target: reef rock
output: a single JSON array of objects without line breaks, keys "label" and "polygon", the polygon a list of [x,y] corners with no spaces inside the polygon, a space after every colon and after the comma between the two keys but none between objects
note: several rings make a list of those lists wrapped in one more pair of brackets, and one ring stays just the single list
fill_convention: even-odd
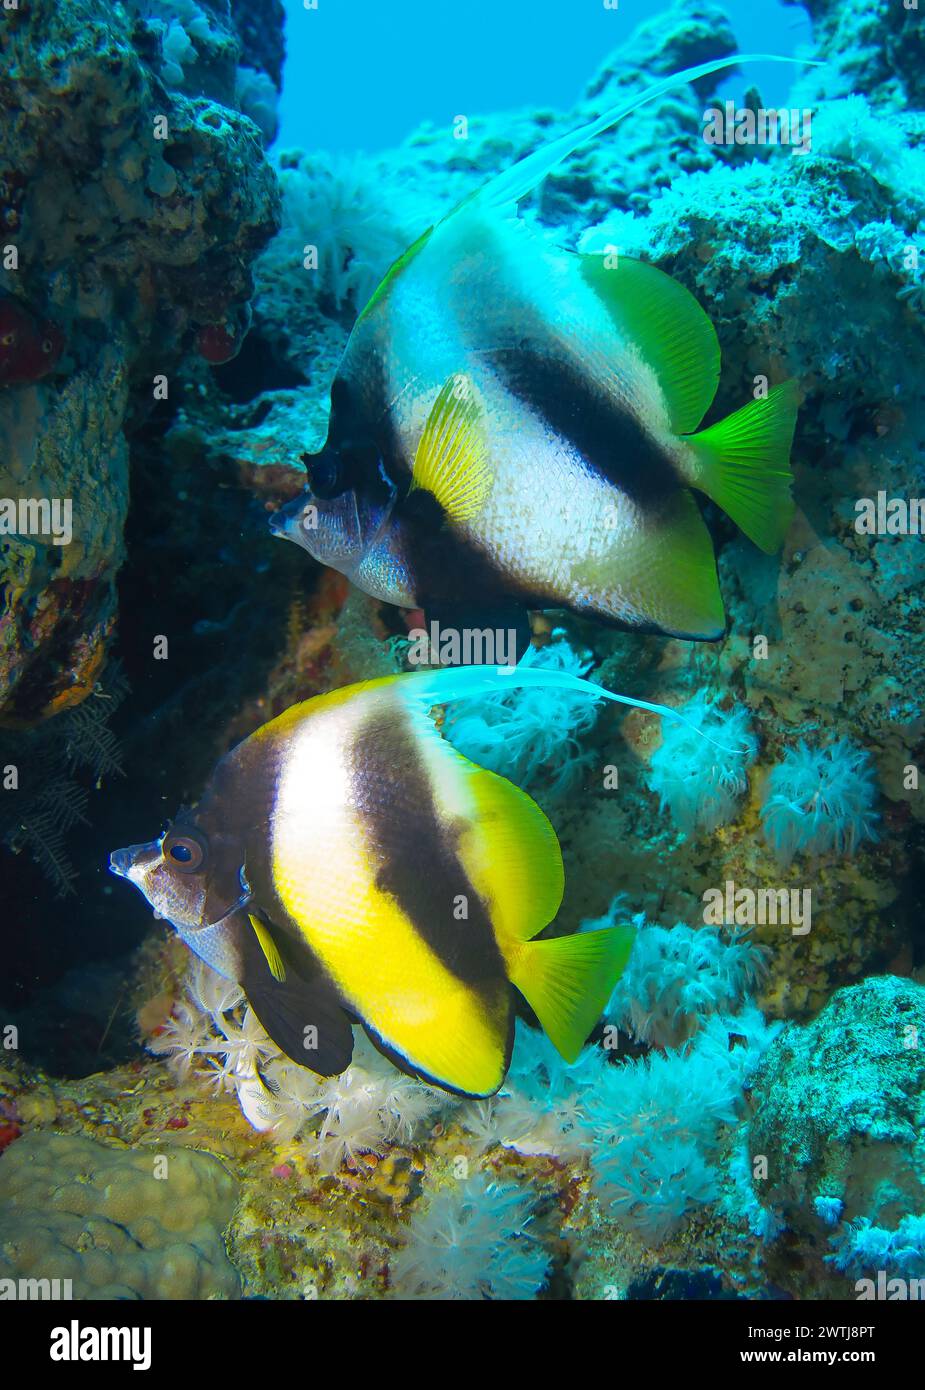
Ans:
[{"label": "reef rock", "polygon": [[220,1162],[207,1154],[171,1145],[132,1149],[104,1145],[84,1136],[37,1132],[19,1139],[4,1156],[0,1175],[0,1223],[4,1232],[0,1249],[0,1280],[23,1277],[71,1281],[74,1299],[181,1299],[238,1296],[238,1278],[226,1255],[222,1235],[235,1207],[237,1184]]},{"label": "reef rock", "polygon": [[[925,1225],[925,988],[909,979],[882,975],[836,992],[815,1020],[804,1026],[790,1025],[770,1046],[753,1082],[755,1110],[748,1131],[748,1152],[753,1167],[764,1158],[768,1175],[751,1183],[763,1206],[804,1239],[807,1249],[823,1248],[829,1235],[834,1253],[824,1258],[844,1269],[854,1263],[847,1251],[861,1253],[866,1234],[882,1231],[888,1249],[890,1234]],[[925,1273],[925,1244],[918,1257]]]},{"label": "reef rock", "polygon": [[[0,138],[0,294],[37,313],[64,333],[65,349],[52,372],[34,381],[0,386],[0,495],[72,501],[73,541],[57,546],[46,533],[2,537],[0,580],[8,595],[0,633],[0,719],[27,724],[81,699],[92,689],[115,614],[115,576],[123,558],[122,535],[128,504],[126,431],[169,395],[171,375],[196,344],[208,356],[211,333],[236,344],[247,325],[252,284],[249,264],[278,227],[277,177],[264,157],[259,128],[233,107],[240,44],[227,11],[207,15],[189,0],[182,44],[180,7],[164,2],[162,18],[93,0],[39,0],[5,14],[0,36],[0,106],[7,112]],[[174,60],[182,53],[188,72]]]}]

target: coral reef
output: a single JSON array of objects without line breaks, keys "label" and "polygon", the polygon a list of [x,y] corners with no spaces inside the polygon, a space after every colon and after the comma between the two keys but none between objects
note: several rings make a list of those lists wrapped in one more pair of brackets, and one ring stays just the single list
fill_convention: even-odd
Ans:
[{"label": "coral reef", "polygon": [[[925,1033],[925,987],[895,976],[874,976],[851,988],[838,991],[814,1021],[802,1027],[789,1025],[770,1047],[753,1082],[754,1112],[748,1126],[747,1143],[751,1160],[767,1160],[751,1183],[755,1197],[782,1225],[800,1234],[806,1247],[843,1271],[875,1272],[892,1252],[895,1266],[919,1278],[925,1276],[925,1260],[921,1248],[922,1217],[925,1212],[925,1158],[921,1140],[925,1071],[921,1041]],[[824,1288],[832,1281],[817,1271]]]},{"label": "coral reef", "polygon": [[[237,39],[229,20],[188,0],[160,7],[160,16],[134,28],[130,11],[101,7],[95,0],[39,1],[6,13],[0,35],[0,102],[7,113],[0,136],[0,184],[5,242],[0,292],[44,310],[65,338],[65,351],[53,374],[31,385],[9,386],[0,395],[3,494],[14,497],[69,499],[73,504],[73,540],[59,545],[45,533],[5,539],[0,573],[7,597],[0,648],[0,712],[7,721],[31,722],[86,697],[100,668],[116,614],[115,576],[124,559],[123,530],[128,508],[128,434],[169,390],[169,380],[191,349],[198,329],[231,324],[231,337],[239,332],[253,288],[248,265],[277,228],[278,191],[254,124],[233,109]],[[213,81],[186,95],[172,84],[198,43]]]},{"label": "coral reef", "polygon": [[[549,241],[597,255],[614,246],[672,273],[709,313],[723,349],[716,418],[771,383],[796,378],[802,397],[794,458],[797,512],[780,559],[762,556],[706,503],[730,629],[722,642],[699,645],[536,615],[529,657],[681,712],[699,729],[578,697],[523,690],[446,707],[440,728],[463,753],[527,787],[551,817],[562,844],[568,887],[553,932],[635,922],[631,961],[578,1061],[568,1066],[526,1016],[518,1019],[510,1071],[496,1097],[466,1102],[401,1074],[358,1033],[350,1068],[325,1080],[285,1059],[234,989],[100,886],[103,849],[150,832],[151,807],[194,802],[219,754],[286,706],[336,685],[405,669],[412,616],[387,611],[267,535],[266,515],[304,484],[300,455],[324,442],[330,385],[352,324],[390,260],[485,178],[661,74],[736,49],[724,11],[700,0],[647,19],[591,80],[574,108],[473,116],[465,142],[432,123],[376,157],[290,150],[268,157],[283,66],[279,0],[137,0],[104,12],[96,0],[39,1],[5,14],[0,39],[2,242],[19,248],[19,268],[0,270],[0,292],[63,335],[62,353],[39,379],[0,384],[3,493],[75,499],[73,543],[11,535],[0,540],[0,717],[7,725],[0,760],[29,774],[0,824],[26,902],[69,889],[68,920],[17,938],[3,1015],[23,1041],[0,1060],[0,1273],[61,1275],[84,1297],[456,1298],[852,1297],[856,1278],[923,1272],[923,954],[917,886],[922,856],[925,634],[920,537],[858,531],[857,499],[921,492],[925,128],[921,22],[887,0],[811,0],[815,54],[829,61],[799,76],[789,100],[815,108],[810,150],[707,145],[702,119],[717,82],[672,93],[562,164],[529,199],[524,214]],[[812,893],[813,930],[801,936],[780,920],[703,926],[705,892],[727,886]],[[112,695],[114,636],[134,694],[119,710]],[[152,664],[152,637],[167,631],[171,662]],[[151,1177],[157,1157],[168,1157],[169,1181]]]},{"label": "coral reef", "polygon": [[237,1296],[238,1278],[227,1258],[221,1236],[233,1213],[236,1191],[234,1179],[215,1158],[170,1143],[131,1150],[103,1145],[87,1137],[44,1132],[23,1136],[4,1157],[0,1172],[0,1213],[4,1238],[0,1251],[0,1277],[40,1275],[47,1280],[70,1280],[75,1299],[181,1299]]}]

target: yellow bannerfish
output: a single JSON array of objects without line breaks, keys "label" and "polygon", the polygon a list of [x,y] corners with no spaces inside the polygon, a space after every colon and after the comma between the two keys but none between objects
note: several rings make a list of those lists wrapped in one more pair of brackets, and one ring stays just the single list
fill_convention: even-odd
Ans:
[{"label": "yellow bannerfish", "polygon": [[375,1043],[404,1069],[448,1090],[481,1097],[496,1092],[506,1074],[513,1035],[513,986],[523,995],[564,1059],[574,1060],[597,1021],[630,953],[633,928],[623,927],[537,940],[558,911],[565,883],[559,843],[546,815],[524,791],[459,754],[439,733],[428,712],[434,705],[505,686],[544,685],[583,690],[590,696],[638,704],[563,672],[541,668],[474,667],[389,677],[341,689],[294,706],[249,737],[220,760],[196,808],[183,812],[158,840],[112,853],[109,867],[138,887],[154,909],[209,966],[240,983],[267,1032],[290,1057],[322,1075],[337,1074],[349,1064],[353,1042],[351,1020],[360,1020]]}]

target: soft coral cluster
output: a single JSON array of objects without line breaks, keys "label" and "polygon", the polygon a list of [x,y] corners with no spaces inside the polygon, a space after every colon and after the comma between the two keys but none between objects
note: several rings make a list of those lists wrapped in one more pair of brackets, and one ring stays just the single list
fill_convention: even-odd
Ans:
[{"label": "soft coral cluster", "polygon": [[423,1207],[412,1218],[405,1242],[392,1261],[391,1270],[396,1296],[420,1299],[461,1300],[481,1299],[512,1300],[533,1298],[545,1282],[550,1261],[548,1253],[529,1228],[533,1218],[533,1199],[517,1186],[497,1184],[484,1174],[479,1173],[425,1195]]},{"label": "soft coral cluster", "polygon": [[[766,970],[765,951],[736,930],[725,938],[716,927],[692,928],[680,922],[670,929],[647,924],[642,913],[633,919],[637,929],[629,962],[614,991],[606,1011],[607,1019],[635,1038],[664,1046],[677,1046],[695,1031],[702,1020],[712,1014],[736,1008],[745,996],[752,993]],[[604,918],[584,925],[595,928],[613,924],[621,915],[619,898],[614,901]]]},{"label": "soft coral cluster", "polygon": [[[458,750],[482,766],[503,774],[527,790],[541,787],[547,796],[558,797],[574,789],[593,756],[580,741],[597,720],[597,704],[586,692],[537,687],[521,687],[499,694],[493,693],[448,706],[445,734]],[[585,677],[593,661],[589,654],[576,651],[563,637],[540,649],[530,647],[520,663],[564,672]]]},{"label": "soft coral cluster", "polygon": [[813,749],[802,739],[796,747],[787,750],[780,764],[773,768],[768,778],[761,812],[766,840],[782,863],[788,864],[797,852],[850,854],[863,839],[877,839],[875,824],[878,818],[873,809],[877,793],[870,756],[843,737],[826,746]]},{"label": "soft coral cluster", "polygon": [[777,1028],[766,1024],[757,1008],[750,1004],[736,1016],[714,1015],[706,1020],[692,1045],[608,1068],[602,1086],[588,1099],[587,1114],[593,1137],[589,1142],[592,1170],[598,1194],[616,1216],[647,1238],[659,1241],[671,1233],[691,1207],[709,1202],[718,1197],[718,1154],[725,1127],[736,1122],[742,1111],[744,1088]]},{"label": "soft coral cluster", "polygon": [[338,1076],[323,1078],[283,1056],[245,1003],[242,991],[196,959],[192,966],[184,997],[175,1005],[170,1018],[148,1043],[149,1050],[164,1058],[172,1072],[182,1081],[196,1074],[222,1092],[233,1093],[250,1124],[280,1141],[300,1136],[310,1156],[326,1171],[333,1171],[362,1152],[381,1152],[392,1142],[409,1142],[447,1101],[440,1093],[399,1072],[358,1032],[351,1065]]},{"label": "soft coral cluster", "polygon": [[659,796],[661,809],[667,807],[676,824],[688,834],[697,829],[711,831],[730,820],[748,785],[747,772],[757,754],[757,740],[751,729],[747,710],[740,707],[725,711],[720,705],[718,696],[702,688],[680,710],[685,722],[663,721],[663,739],[650,760],[649,785]]}]

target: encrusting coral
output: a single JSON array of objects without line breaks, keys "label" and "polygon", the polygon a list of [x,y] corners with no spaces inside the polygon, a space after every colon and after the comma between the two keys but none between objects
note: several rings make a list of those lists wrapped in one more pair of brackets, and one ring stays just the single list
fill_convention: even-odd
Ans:
[{"label": "encrusting coral", "polygon": [[798,1232],[816,1257],[811,1276],[832,1290],[831,1271],[875,1273],[891,1255],[890,1268],[920,1278],[925,1277],[925,1253],[921,1241],[925,1202],[925,1162],[921,1143],[925,1082],[925,987],[912,981],[889,975],[872,977],[853,987],[836,992],[816,1019],[802,1028],[791,1024],[771,1044],[753,1082],[753,1112],[747,1128],[747,1150],[752,1167],[749,1180],[754,1199],[775,1217],[775,1228]]},{"label": "encrusting coral", "polygon": [[236,1181],[218,1160],[206,1154],[170,1144],[130,1149],[103,1145],[88,1137],[41,1131],[19,1139],[0,1164],[0,1222],[4,1236],[0,1248],[0,1279],[40,1273],[43,1280],[69,1280],[75,1299],[145,1299],[234,1298],[239,1293],[238,1277],[226,1254],[221,1235],[232,1216],[236,1198]]},{"label": "encrusting coral", "polygon": [[[279,200],[275,173],[265,158],[256,126],[233,108],[237,40],[230,22],[200,11],[194,0],[169,0],[178,14],[165,36],[196,28],[189,45],[220,39],[227,57],[227,85],[210,66],[216,97],[166,89],[158,77],[164,49],[144,43],[129,9],[88,0],[39,0],[4,12],[0,43],[0,200],[4,230],[0,293],[43,311],[64,337],[64,353],[51,376],[0,390],[0,479],[4,496],[73,499],[73,539],[59,546],[46,534],[7,538],[0,554],[0,577],[8,595],[0,657],[0,718],[27,724],[87,697],[115,623],[115,577],[124,559],[123,530],[128,510],[128,431],[153,410],[157,381],[163,388],[203,331],[238,332],[254,287],[248,266],[278,226]],[[167,76],[177,77],[177,50],[167,39]]]}]

